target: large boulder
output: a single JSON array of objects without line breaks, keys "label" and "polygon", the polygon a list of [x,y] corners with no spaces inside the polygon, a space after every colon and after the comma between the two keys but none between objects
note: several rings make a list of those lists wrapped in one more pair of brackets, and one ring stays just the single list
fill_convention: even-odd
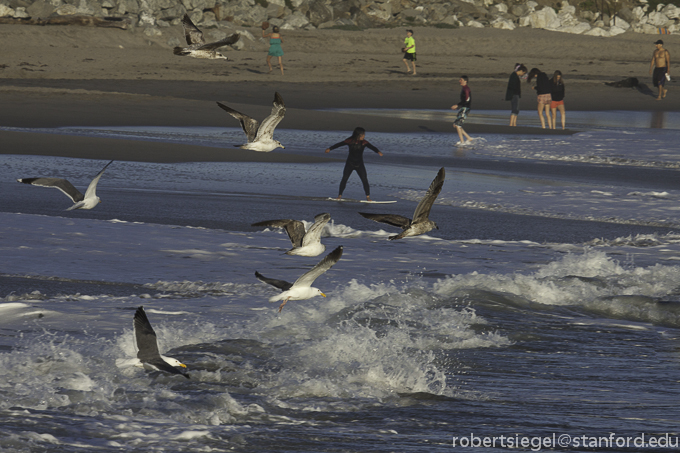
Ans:
[{"label": "large boulder", "polygon": [[529,15],[529,21],[532,28],[545,29],[555,29],[559,28],[561,24],[554,9],[547,6],[539,11],[535,11]]},{"label": "large boulder", "polygon": [[46,18],[55,12],[56,8],[55,6],[43,0],[38,0],[29,6],[26,10],[29,15],[33,18]]},{"label": "large boulder", "polygon": [[0,17],[13,17],[15,10],[7,5],[0,3]]},{"label": "large boulder", "polygon": [[333,8],[323,0],[315,0],[309,3],[309,8],[306,14],[309,20],[314,26],[318,26],[322,23],[327,22],[333,19]]},{"label": "large boulder", "polygon": [[305,27],[310,23],[306,16],[299,12],[295,12],[284,19],[284,23],[280,28],[283,30],[293,30]]}]

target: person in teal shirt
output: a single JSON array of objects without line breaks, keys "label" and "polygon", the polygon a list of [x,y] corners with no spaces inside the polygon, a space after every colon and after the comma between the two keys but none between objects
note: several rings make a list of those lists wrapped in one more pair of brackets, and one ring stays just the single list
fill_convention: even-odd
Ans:
[{"label": "person in teal shirt", "polygon": [[279,33],[279,27],[275,26],[274,25],[272,33],[265,34],[265,30],[263,28],[262,34],[263,38],[270,37],[270,46],[266,61],[269,67],[270,74],[273,70],[271,63],[271,57],[278,57],[278,60],[282,76],[284,74],[284,70],[282,62],[282,57],[284,54],[281,45],[283,43],[283,39]]},{"label": "person in teal shirt", "polygon": [[411,61],[413,67],[412,74],[416,76],[416,52],[415,41],[413,37],[413,30],[408,29],[410,30],[406,30],[408,36],[405,38],[403,52],[404,50],[404,55],[403,60],[405,64],[407,69],[407,73],[411,73],[411,69],[409,65],[409,61]]}]

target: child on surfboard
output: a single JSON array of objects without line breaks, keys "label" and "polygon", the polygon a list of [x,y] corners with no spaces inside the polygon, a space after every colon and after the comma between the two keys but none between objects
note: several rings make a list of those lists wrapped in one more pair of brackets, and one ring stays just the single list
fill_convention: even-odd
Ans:
[{"label": "child on surfboard", "polygon": [[384,154],[377,148],[365,140],[365,128],[358,127],[354,129],[352,136],[341,142],[335,144],[325,150],[326,153],[330,153],[330,151],[344,145],[349,146],[349,151],[342,178],[339,189],[339,193],[337,200],[341,199],[348,180],[352,172],[356,171],[362,181],[367,201],[372,201],[370,197],[370,187],[368,182],[366,169],[363,160],[364,149],[367,147],[375,152],[380,156]]}]

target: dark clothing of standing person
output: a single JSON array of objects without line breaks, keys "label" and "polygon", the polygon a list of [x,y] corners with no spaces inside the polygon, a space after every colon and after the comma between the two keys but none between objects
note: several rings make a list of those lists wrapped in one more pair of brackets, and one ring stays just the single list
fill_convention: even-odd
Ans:
[{"label": "dark clothing of standing person", "polygon": [[511,101],[511,109],[510,126],[517,126],[517,117],[519,114],[519,100],[521,97],[521,79],[527,72],[526,68],[522,63],[517,63],[509,79],[505,97],[506,101]]},{"label": "dark clothing of standing person", "polygon": [[352,172],[356,171],[362,182],[366,197],[370,202],[370,188],[363,159],[363,154],[366,147],[376,152],[379,156],[383,155],[378,148],[368,142],[365,138],[365,130],[362,128],[356,128],[351,137],[341,142],[337,143],[326,149],[327,153],[334,149],[338,148],[345,145],[349,146],[349,152],[343,172],[343,176],[340,183],[338,199],[340,200],[345,189],[348,180]]},{"label": "dark clothing of standing person", "polygon": [[549,78],[545,72],[538,72],[536,79],[536,87],[537,95],[543,95],[551,93],[552,85]]}]

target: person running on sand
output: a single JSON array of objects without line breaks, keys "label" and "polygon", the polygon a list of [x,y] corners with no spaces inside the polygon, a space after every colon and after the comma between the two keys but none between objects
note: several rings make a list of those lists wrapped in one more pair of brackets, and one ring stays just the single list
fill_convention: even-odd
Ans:
[{"label": "person running on sand", "polygon": [[343,173],[342,179],[340,183],[339,192],[337,199],[340,200],[345,189],[348,180],[352,172],[356,171],[362,181],[367,200],[372,201],[370,197],[370,187],[368,182],[366,169],[363,160],[364,149],[367,147],[375,152],[380,156],[384,154],[377,148],[365,140],[365,129],[358,127],[354,129],[352,136],[341,142],[335,144],[325,150],[325,153],[330,153],[330,151],[344,145],[349,146],[349,152]]},{"label": "person running on sand", "polygon": [[270,37],[270,46],[267,57],[266,61],[269,68],[270,74],[273,70],[271,63],[271,59],[273,56],[278,58],[281,74],[284,75],[284,70],[282,62],[282,57],[284,54],[281,45],[283,43],[283,39],[279,33],[279,26],[274,26],[271,33],[265,34],[266,30],[262,29],[262,37],[265,38]]},{"label": "person running on sand", "polygon": [[408,29],[410,30],[406,30],[407,34],[404,43],[404,47],[402,50],[404,53],[403,60],[405,64],[407,69],[406,73],[412,73],[408,62],[411,61],[413,68],[412,75],[416,75],[416,52],[415,41],[413,37],[413,30]]},{"label": "person running on sand", "polygon": [[[538,104],[537,109],[538,115],[541,122],[541,127],[546,129],[546,118],[548,123],[548,127],[550,127],[551,121],[550,117],[551,91],[551,87],[550,80],[545,72],[540,71],[538,68],[532,68],[528,75],[527,82],[529,85],[534,77],[537,77],[536,85],[534,88],[537,92],[537,100]],[[543,113],[545,112],[546,117],[544,118]]]},{"label": "person running on sand", "polygon": [[564,100],[565,92],[565,88],[562,77],[562,71],[556,70],[551,80],[551,120],[551,129],[556,129],[556,123],[557,109],[560,112],[562,129],[564,130],[566,121],[565,114]]},{"label": "person running on sand", "polygon": [[657,100],[660,100],[666,96],[668,90],[665,87],[665,83],[668,77],[670,77],[670,55],[667,49],[663,49],[663,40],[658,40],[655,42],[656,48],[653,53],[650,68],[650,75],[652,75],[654,87],[658,87],[658,93]]},{"label": "person running on sand", "polygon": [[459,109],[459,111],[456,119],[453,123],[454,128],[457,130],[460,140],[459,144],[463,145],[465,142],[464,136],[466,138],[468,143],[473,139],[466,133],[462,127],[471,108],[471,91],[468,85],[468,77],[464,75],[460,77],[459,82],[461,86],[460,101],[458,104],[452,106],[451,109],[454,110]]},{"label": "person running on sand", "polygon": [[506,101],[511,101],[511,107],[510,126],[517,126],[517,117],[519,113],[519,100],[521,97],[521,79],[527,72],[527,68],[523,64],[517,63],[514,70],[509,79],[505,97]]}]

